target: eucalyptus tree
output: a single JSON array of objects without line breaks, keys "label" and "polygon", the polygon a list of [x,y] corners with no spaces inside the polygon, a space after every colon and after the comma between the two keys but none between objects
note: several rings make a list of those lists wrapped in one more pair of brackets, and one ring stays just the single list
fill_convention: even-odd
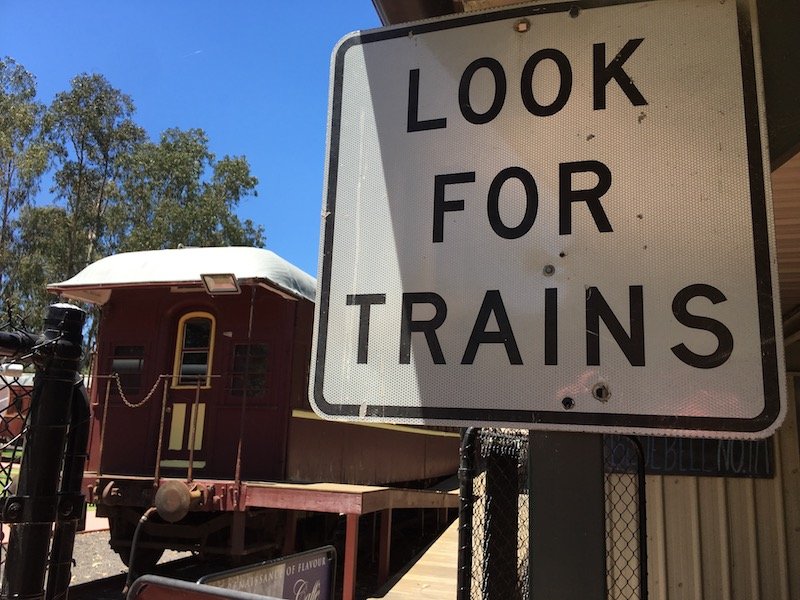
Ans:
[{"label": "eucalyptus tree", "polygon": [[[6,278],[16,306],[30,316],[43,315],[49,300],[45,285],[71,277],[89,263],[114,252],[168,248],[180,245],[201,246],[230,245],[264,246],[264,230],[249,220],[240,220],[235,212],[242,199],[256,195],[257,182],[245,156],[225,156],[218,160],[210,150],[208,137],[202,129],[167,129],[152,143],[134,119],[134,101],[98,74],[81,74],[73,79],[69,90],[57,94],[48,109],[36,103],[32,77],[19,70],[13,75],[2,75],[3,90],[17,90],[19,108],[5,121],[1,120],[7,111],[0,111],[0,160],[11,155],[17,174],[6,202],[13,217],[14,240],[4,244],[13,254],[13,269]],[[49,165],[52,178],[51,202],[29,203],[43,170]],[[11,130],[21,141],[12,146],[5,143]],[[26,149],[28,154],[3,150],[7,147]]]},{"label": "eucalyptus tree", "polygon": [[107,214],[125,200],[120,193],[120,182],[123,175],[124,158],[146,139],[144,130],[133,121],[134,105],[130,97],[110,85],[106,78],[98,74],[82,74],[72,79],[70,90],[56,95],[44,120],[45,131],[55,150],[55,167],[53,192],[56,199],[62,202],[70,224],[64,246],[66,253],[62,260],[63,277],[71,276],[87,264],[113,250],[107,243]]},{"label": "eucalyptus tree", "polygon": [[47,168],[49,149],[47,142],[41,137],[41,124],[45,106],[36,100],[36,85],[34,76],[11,57],[0,58],[0,293],[5,303],[12,291],[8,287],[14,267],[11,249],[16,219],[20,210],[29,205],[39,188],[41,177]]},{"label": "eucalyptus tree", "polygon": [[28,325],[36,329],[40,320],[44,317],[47,305],[53,301],[53,297],[46,292],[47,283],[63,280],[65,271],[65,258],[69,253],[68,243],[71,225],[69,216],[63,208],[52,205],[26,206],[20,212],[13,249],[14,257],[14,265],[12,271],[12,279],[9,283],[11,308],[28,319]]},{"label": "eucalyptus tree", "polygon": [[241,199],[256,195],[257,179],[252,175],[247,158],[226,156],[218,160],[210,150],[208,137],[202,129],[184,130],[173,128],[163,132],[158,143],[147,142],[140,145],[126,157],[122,193],[127,202],[119,205],[113,219],[117,238],[116,247],[123,251],[167,248],[181,246],[214,246],[233,245],[264,246],[263,229],[249,220],[240,221],[235,211]]}]

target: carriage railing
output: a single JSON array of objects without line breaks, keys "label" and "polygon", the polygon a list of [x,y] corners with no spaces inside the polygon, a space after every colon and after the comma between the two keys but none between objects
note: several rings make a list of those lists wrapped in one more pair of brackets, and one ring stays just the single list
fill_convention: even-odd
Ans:
[{"label": "carriage railing", "polygon": [[[130,402],[121,383],[120,376],[117,372],[106,375],[96,375],[92,378],[98,386],[104,383],[103,408],[98,451],[98,476],[103,475],[103,465],[109,410],[109,403],[111,395],[112,385],[115,385],[120,398],[124,405],[132,409],[137,409],[146,406],[162,383],[172,378],[172,374],[162,374],[157,376],[155,382],[150,390],[140,402]],[[154,476],[154,486],[159,485],[160,469],[161,445],[163,441],[163,434],[168,386],[164,385],[162,396],[162,403],[157,452]],[[97,408],[97,403],[93,403],[93,407]]]},{"label": "carriage railing", "polygon": [[[155,397],[159,388],[161,388],[161,403],[155,462],[153,469],[153,486],[158,487],[161,475],[161,469],[164,446],[164,436],[167,425],[166,420],[171,383],[176,376],[172,373],[156,375],[155,382],[142,399],[134,402],[129,399],[118,373],[94,376],[99,386],[104,383],[102,418],[98,451],[99,455],[97,476],[102,476],[104,472],[103,462],[110,402],[112,394],[116,393],[125,407],[132,409],[144,408]],[[194,389],[193,407],[190,413],[188,444],[188,457],[186,475],[186,482],[192,482],[194,478],[195,456],[198,422],[199,406],[202,393],[205,389],[206,376],[197,379]],[[243,429],[246,419],[248,392],[246,386],[241,396],[240,411],[240,430],[238,438],[237,456],[233,478],[235,487],[241,484],[241,466],[243,458]],[[209,374],[208,380],[221,380],[227,376],[220,374]]]}]

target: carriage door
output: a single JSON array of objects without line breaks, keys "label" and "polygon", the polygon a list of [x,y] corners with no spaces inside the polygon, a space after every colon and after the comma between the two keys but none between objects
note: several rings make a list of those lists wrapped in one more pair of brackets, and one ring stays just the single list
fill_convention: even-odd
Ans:
[{"label": "carriage door", "polygon": [[216,323],[214,316],[205,312],[192,312],[182,316],[178,323],[175,354],[172,377],[169,391],[164,424],[161,467],[165,469],[188,469],[191,463],[192,472],[202,472],[206,465],[206,445],[204,439],[207,426],[207,405],[214,382],[212,370]]}]

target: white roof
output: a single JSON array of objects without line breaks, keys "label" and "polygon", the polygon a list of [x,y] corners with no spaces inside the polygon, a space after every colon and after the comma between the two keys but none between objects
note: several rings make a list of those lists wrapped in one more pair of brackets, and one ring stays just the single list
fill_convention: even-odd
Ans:
[{"label": "white roof", "polygon": [[59,293],[63,296],[102,305],[109,299],[111,289],[123,287],[139,287],[151,285],[171,285],[202,284],[201,274],[234,274],[239,281],[265,281],[270,287],[297,297],[305,298],[314,301],[316,282],[314,278],[269,250],[249,247],[213,247],[209,248],[188,248],[133,252],[117,254],[96,261],[68,280],[48,285],[48,291]]}]

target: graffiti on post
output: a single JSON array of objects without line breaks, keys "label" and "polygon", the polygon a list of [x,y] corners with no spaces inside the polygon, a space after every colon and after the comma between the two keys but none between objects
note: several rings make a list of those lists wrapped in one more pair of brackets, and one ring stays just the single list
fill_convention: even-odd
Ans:
[{"label": "graffiti on post", "polygon": [[[642,444],[646,474],[733,477],[770,478],[774,476],[774,454],[772,438],[753,441],[741,440],[724,440],[692,438],[638,436],[638,440]],[[606,461],[610,472],[630,472],[637,462],[630,445],[621,441],[619,436],[606,436],[606,451],[610,460]]]}]

